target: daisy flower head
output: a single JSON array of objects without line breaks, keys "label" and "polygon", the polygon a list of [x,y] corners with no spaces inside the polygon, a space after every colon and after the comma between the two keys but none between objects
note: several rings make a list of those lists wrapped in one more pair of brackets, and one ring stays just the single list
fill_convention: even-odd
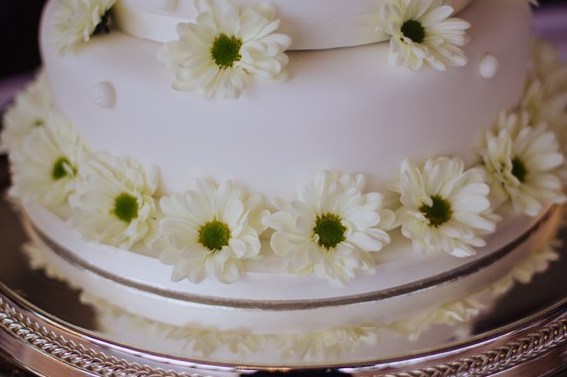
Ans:
[{"label": "daisy flower head", "polygon": [[539,214],[545,205],[553,203],[557,204],[565,202],[566,198],[562,191],[562,182],[559,176],[559,171],[564,162],[564,156],[560,153],[558,142],[554,133],[548,130],[545,124],[531,125],[529,116],[526,112],[518,113],[510,113],[502,112],[497,121],[495,130],[488,131],[485,136],[485,142],[480,151],[484,166],[487,173],[491,188],[493,200],[498,205],[509,200],[513,208],[518,212],[533,216]]},{"label": "daisy flower head", "polygon": [[42,71],[32,83],[16,96],[15,101],[6,111],[3,121],[4,128],[0,136],[0,152],[8,152],[19,149],[22,144],[24,139],[30,134],[32,130],[45,124],[48,117],[54,106],[52,98],[49,91],[45,75]]},{"label": "daisy flower head", "polygon": [[64,54],[70,52],[82,43],[88,42],[93,35],[99,34],[104,32],[109,33],[110,11],[116,0],[57,0],[57,8],[54,14],[51,27],[51,37],[53,42],[58,48],[60,53]]},{"label": "daisy flower head", "polygon": [[458,158],[439,157],[427,160],[423,166],[408,160],[402,162],[400,179],[394,188],[400,195],[401,207],[397,210],[398,218],[403,236],[411,240],[414,250],[420,253],[434,252],[440,250],[458,257],[472,256],[476,253],[474,248],[485,246],[485,241],[479,236],[494,232],[499,217],[493,214],[488,196],[490,187],[485,183],[485,178],[482,169],[465,169],[463,161]]},{"label": "daisy flower head", "polygon": [[543,40],[534,39],[533,42],[532,53],[533,65],[532,76],[536,79],[541,80],[545,89],[546,95],[555,95],[567,91],[567,64],[562,60],[558,50],[553,46]]},{"label": "daisy flower head", "polygon": [[158,53],[158,59],[167,65],[174,77],[173,87],[178,90],[198,90],[203,97],[208,99],[215,97],[226,99],[237,98],[248,84],[249,77],[276,80],[285,78],[288,59],[284,52],[291,45],[291,39],[286,35],[275,33],[281,21],[275,18],[275,8],[267,3],[240,11],[230,0],[196,0],[195,5],[199,13],[195,23],[181,23],[177,28],[179,39],[163,46]]},{"label": "daisy flower head", "polygon": [[78,178],[75,191],[69,199],[73,211],[69,220],[70,224],[78,229],[86,240],[98,242],[126,249],[137,247],[146,241],[149,236],[153,234],[153,227],[157,226],[156,219],[157,214],[155,201],[154,197],[158,182],[156,170],[152,169],[148,173],[143,166],[129,158],[118,158],[105,153],[94,153],[78,170]]},{"label": "daisy flower head", "polygon": [[529,82],[520,105],[520,112],[525,111],[529,115],[530,123],[536,124],[545,123],[549,129],[555,132],[559,142],[563,149],[567,148],[567,85],[564,91],[553,91],[544,80],[534,79]]},{"label": "daisy flower head", "polygon": [[450,66],[464,66],[467,62],[467,58],[461,48],[469,41],[465,31],[471,26],[468,22],[457,18],[450,18],[454,11],[452,7],[444,4],[443,0],[387,0],[379,14],[379,26],[376,28],[391,36],[389,58],[391,64],[398,66],[404,66],[412,70],[417,70],[427,63],[436,69],[444,71]]},{"label": "daisy flower head", "polygon": [[198,180],[195,188],[184,193],[162,198],[159,204],[164,215],[159,224],[160,233],[166,245],[161,255],[161,262],[173,266],[172,280],[177,281],[187,279],[197,284],[208,278],[214,278],[224,283],[232,283],[242,276],[246,269],[246,263],[259,256],[261,249],[259,236],[265,229],[261,222],[264,211],[263,200],[260,196],[250,194],[241,186],[231,181],[218,185],[208,180]]},{"label": "daisy flower head", "polygon": [[265,219],[266,224],[275,231],[271,239],[272,250],[279,256],[285,258],[287,271],[300,275],[313,274],[336,285],[344,285],[354,277],[357,271],[373,272],[374,262],[371,253],[379,251],[391,241],[388,232],[394,222],[394,215],[392,211],[383,208],[383,196],[379,193],[363,193],[366,179],[361,175],[341,175],[337,172],[323,171],[317,175],[312,183],[301,190],[297,200],[290,201],[278,199],[273,202],[278,211]]},{"label": "daisy flower head", "polygon": [[68,199],[75,187],[77,170],[88,156],[87,148],[72,123],[64,116],[55,109],[45,116],[45,124],[40,127],[36,127],[30,131],[28,136],[23,140],[18,148],[11,151],[10,157],[12,164],[12,172],[13,184],[9,194],[14,198],[36,200],[42,204],[56,211],[65,209],[68,204]]},{"label": "daisy flower head", "polygon": [[567,151],[567,64],[561,60],[557,50],[547,43],[537,40],[533,40],[532,57],[534,63],[520,107],[520,111],[527,111],[530,117],[530,122],[534,124],[541,123],[546,123],[549,129],[555,132],[562,150]]}]

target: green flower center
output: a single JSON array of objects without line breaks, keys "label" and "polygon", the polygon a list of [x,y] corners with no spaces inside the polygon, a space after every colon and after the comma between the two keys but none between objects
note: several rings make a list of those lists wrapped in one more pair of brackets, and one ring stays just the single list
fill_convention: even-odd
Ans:
[{"label": "green flower center", "polygon": [[512,173],[521,183],[525,182],[528,171],[524,163],[518,158],[514,158],[512,161]]},{"label": "green flower center", "polygon": [[217,36],[213,43],[211,50],[211,54],[212,58],[216,65],[222,68],[229,68],[233,67],[234,63],[240,61],[241,57],[240,53],[240,49],[243,43],[242,40],[234,36],[230,37],[223,33]]},{"label": "green flower center", "polygon": [[430,225],[434,227],[438,227],[450,220],[453,214],[450,202],[443,198],[436,195],[431,197],[432,201],[432,205],[430,206],[423,204],[419,209],[420,212],[423,213],[428,220]]},{"label": "green flower center", "polygon": [[418,21],[414,20],[405,21],[401,28],[401,31],[403,35],[411,40],[415,43],[422,43],[426,36],[426,31],[422,24]]},{"label": "green flower center", "polygon": [[115,200],[114,205],[113,214],[121,220],[127,223],[129,223],[138,216],[139,204],[137,199],[133,195],[126,193],[121,193]]},{"label": "green flower center", "polygon": [[334,214],[330,213],[326,213],[316,218],[315,225],[313,229],[313,234],[318,236],[319,240],[318,241],[319,246],[323,247],[328,250],[334,248],[343,241],[346,240],[345,233],[347,229],[341,222],[341,218]]},{"label": "green flower center", "polygon": [[97,25],[95,27],[91,35],[108,34],[110,31],[110,26],[109,28],[111,17],[111,10],[109,9],[102,15],[101,19]]},{"label": "green flower center", "polygon": [[199,230],[199,241],[204,247],[213,252],[220,250],[225,246],[229,246],[229,241],[231,237],[231,231],[227,224],[224,223],[217,220],[213,220],[203,225]]},{"label": "green flower center", "polygon": [[40,127],[44,125],[44,120],[40,118],[38,118],[33,122],[33,126],[36,127]]},{"label": "green flower center", "polygon": [[62,157],[55,161],[52,169],[51,176],[54,180],[58,180],[68,176],[71,176],[75,174],[75,170],[68,159],[66,157]]}]

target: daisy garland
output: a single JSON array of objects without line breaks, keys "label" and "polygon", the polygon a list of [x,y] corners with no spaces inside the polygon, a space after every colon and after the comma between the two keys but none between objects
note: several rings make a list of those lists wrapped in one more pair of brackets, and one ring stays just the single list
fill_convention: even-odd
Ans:
[{"label": "daisy garland", "polygon": [[567,90],[563,91],[554,91],[548,86],[546,82],[537,78],[533,78],[529,83],[520,106],[520,111],[528,114],[531,123],[536,124],[542,123],[547,125],[550,130],[554,132],[563,150],[567,150]]},{"label": "daisy garland", "polygon": [[285,269],[289,272],[301,275],[314,274],[337,285],[343,285],[353,279],[359,271],[372,272],[374,268],[372,253],[379,251],[391,241],[387,231],[394,224],[394,215],[392,211],[383,208],[383,196],[378,193],[363,193],[366,179],[361,175],[341,175],[337,172],[325,171],[317,175],[313,183],[300,191],[298,199],[291,201],[277,199],[273,202],[278,211],[265,218],[266,224],[275,231],[271,239],[272,250],[286,262]]},{"label": "daisy garland", "polygon": [[534,66],[527,84],[525,92],[519,108],[519,112],[526,112],[529,114],[530,122],[534,124],[545,123],[551,131],[555,133],[563,153],[567,152],[567,64],[561,60],[556,50],[547,43],[535,40],[533,50]]},{"label": "daisy garland", "polygon": [[561,58],[557,50],[547,42],[535,39],[534,38],[532,50],[532,57],[534,64],[531,74],[531,79],[541,81],[547,96],[554,96],[567,91],[567,64]]},{"label": "daisy garland", "polygon": [[248,194],[244,188],[229,181],[218,186],[211,181],[199,180],[196,188],[185,193],[162,198],[160,204],[163,215],[159,227],[165,246],[160,258],[163,263],[173,266],[172,280],[177,281],[187,279],[196,284],[210,277],[225,283],[233,283],[245,273],[248,262],[259,257],[261,246],[259,236],[265,229],[261,222],[261,218],[265,212],[262,205],[263,200],[260,196]]},{"label": "daisy garland", "polygon": [[44,117],[45,123],[32,129],[29,133],[20,143],[18,149],[11,150],[10,159],[12,163],[13,184],[9,194],[13,197],[26,200],[36,200],[58,213],[67,211],[69,196],[74,192],[76,180],[77,170],[88,156],[87,146],[82,141],[74,126],[67,118],[57,111],[53,109]]},{"label": "daisy garland", "polygon": [[77,48],[80,44],[88,42],[93,35],[103,32],[109,32],[110,11],[116,0],[58,0],[57,4],[57,8],[53,17],[51,33],[51,38],[53,42],[58,48],[60,53],[65,54]]},{"label": "daisy garland", "polygon": [[0,152],[6,152],[17,151],[21,146],[25,138],[36,128],[45,125],[50,114],[53,110],[54,106],[47,84],[45,75],[42,71],[32,83],[27,86],[24,91],[16,96],[14,104],[9,107],[6,112],[3,121],[4,128],[0,136]]},{"label": "daisy garland", "polygon": [[450,18],[454,11],[452,7],[444,4],[443,0],[387,0],[379,13],[379,25],[376,30],[381,30],[391,36],[389,58],[391,64],[398,66],[404,66],[412,70],[416,70],[422,67],[425,62],[436,69],[444,71],[451,66],[463,66],[467,63],[467,59],[461,48],[469,41],[465,32],[470,26],[469,22],[456,18]]},{"label": "daisy garland", "polygon": [[495,231],[499,216],[493,214],[489,198],[489,188],[482,170],[476,168],[465,170],[463,161],[458,158],[439,157],[427,160],[423,166],[407,160],[402,163],[400,180],[392,188],[400,194],[401,207],[397,211],[397,219],[403,235],[412,241],[413,249],[422,254],[441,250],[457,257],[471,256],[476,253],[475,248],[484,246],[486,243],[481,236]]},{"label": "daisy garland", "polygon": [[140,164],[128,158],[118,158],[105,153],[94,153],[79,169],[75,192],[69,199],[73,210],[69,220],[70,224],[79,229],[86,240],[104,243],[126,249],[136,248],[144,243],[148,243],[157,226],[157,212],[155,200],[155,194],[157,186],[157,172],[154,168],[148,171]]},{"label": "daisy garland", "polygon": [[237,98],[248,85],[251,78],[278,80],[286,78],[285,67],[289,60],[283,52],[291,45],[291,39],[285,35],[276,33],[280,22],[275,16],[275,7],[265,4],[240,11],[232,1],[224,0],[196,0],[195,5],[199,13],[195,23],[182,23],[176,28],[180,39],[166,44],[158,53],[158,59],[166,65],[174,78],[173,87],[179,90],[197,90],[203,97],[208,99],[216,97],[224,99]]},{"label": "daisy garland", "polygon": [[530,119],[527,112],[511,113],[502,112],[497,121],[495,129],[487,132],[485,136],[485,142],[480,151],[481,156],[491,185],[491,196],[496,206],[509,201],[517,212],[535,216],[548,204],[557,204],[564,203],[566,199],[562,191],[563,187],[559,174],[559,168],[564,164],[564,157],[560,152],[556,136],[553,132],[549,131],[544,123],[530,125]]}]

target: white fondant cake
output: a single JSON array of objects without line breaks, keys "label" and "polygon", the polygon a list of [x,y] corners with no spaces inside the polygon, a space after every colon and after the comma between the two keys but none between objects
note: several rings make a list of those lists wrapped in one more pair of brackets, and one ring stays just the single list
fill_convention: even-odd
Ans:
[{"label": "white fondant cake", "polygon": [[[32,264],[82,290],[84,299],[99,308],[105,330],[136,344],[159,344],[160,350],[224,362],[252,362],[258,364],[346,363],[386,356],[455,339],[455,323],[466,323],[518,281],[526,282],[557,256],[551,245],[563,202],[565,130],[567,123],[567,70],[548,45],[532,42],[530,6],[526,0],[420,1],[416,0],[274,1],[272,5],[254,1],[49,0],[40,30],[44,67],[36,82],[20,95],[6,115],[1,147],[9,153],[13,180],[10,197],[18,204],[33,243],[26,248]],[[152,331],[140,338],[139,325]]]}]

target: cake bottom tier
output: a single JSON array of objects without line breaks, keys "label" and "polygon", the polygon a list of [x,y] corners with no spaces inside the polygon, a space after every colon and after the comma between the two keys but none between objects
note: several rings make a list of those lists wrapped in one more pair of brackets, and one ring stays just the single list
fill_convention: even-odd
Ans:
[{"label": "cake bottom tier", "polygon": [[[468,266],[460,277],[454,277],[425,288],[417,282],[406,293],[353,302],[340,300],[320,306],[308,302],[286,306],[242,307],[236,299],[232,304],[222,304],[184,301],[120,283],[120,276],[102,276],[67,258],[57,245],[57,241],[37,232],[29,220],[23,219],[31,242],[24,246],[33,267],[44,269],[49,276],[62,280],[81,291],[81,299],[97,309],[100,330],[115,339],[145,349],[199,360],[226,363],[247,363],[259,365],[291,365],[342,364],[375,360],[407,353],[411,350],[423,350],[458,340],[468,335],[474,324],[474,318],[484,310],[488,309],[516,283],[528,283],[533,275],[546,269],[550,261],[558,259],[558,253],[554,247],[555,234],[562,220],[561,208],[550,209],[527,234],[518,235],[518,239],[506,246],[509,251],[489,264],[481,262]],[[318,319],[321,323],[312,330],[293,330],[299,328],[310,328],[305,324]],[[161,319],[171,317],[172,312],[179,315],[174,324]],[[387,318],[381,314],[385,307],[390,314]]]}]

